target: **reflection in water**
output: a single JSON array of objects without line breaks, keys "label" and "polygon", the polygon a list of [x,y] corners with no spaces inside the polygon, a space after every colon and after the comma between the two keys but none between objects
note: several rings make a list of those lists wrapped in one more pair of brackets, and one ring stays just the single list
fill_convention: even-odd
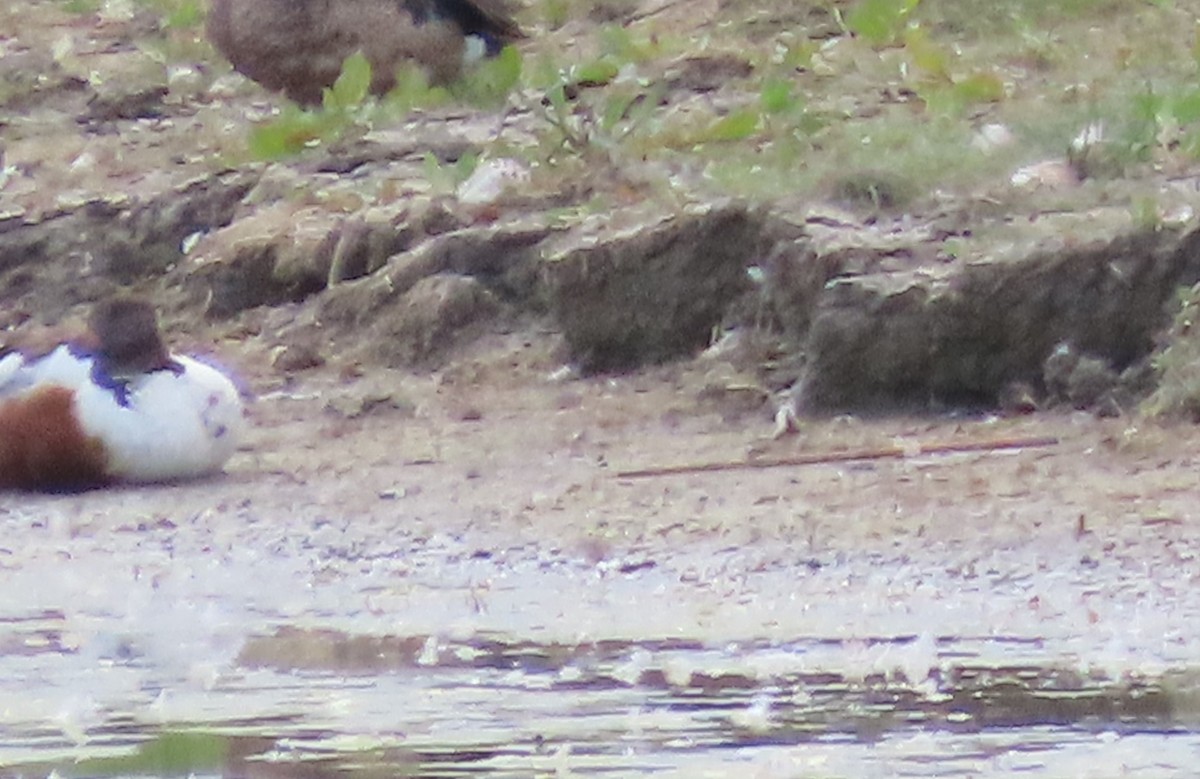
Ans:
[{"label": "reflection in water", "polygon": [[[808,655],[845,649],[830,640],[781,645],[743,644],[713,649],[693,640],[617,641],[541,644],[497,638],[457,641],[418,636],[356,636],[332,630],[286,627],[248,641],[238,659],[238,668],[205,694],[212,709],[275,711],[273,716],[152,724],[142,717],[115,717],[74,746],[44,731],[8,732],[0,744],[12,757],[2,776],[182,776],[267,777],[364,776],[529,776],[531,771],[657,775],[689,764],[702,771],[768,754],[813,758],[834,774],[867,765],[911,775],[954,775],[965,768],[1000,775],[1014,765],[1055,767],[1077,750],[1149,738],[1157,741],[1151,764],[1182,776],[1200,744],[1193,711],[1176,710],[1186,700],[1182,678],[1112,680],[1063,668],[953,664],[919,679],[877,672],[852,680],[835,673],[803,671]],[[919,647],[919,637],[855,642],[855,650],[897,653]],[[940,653],[959,645],[949,638],[935,642]]]},{"label": "reflection in water", "polygon": [[[715,543],[597,563],[531,544],[515,547],[441,537],[402,540],[389,551],[352,524],[294,538],[265,523],[240,528],[224,546],[181,525],[152,538],[143,532],[24,545],[20,564],[0,568],[0,776],[84,775],[359,776],[805,776],[1117,776],[1140,772],[1191,778],[1200,748],[1199,589],[1190,585],[1194,555],[1174,528],[1141,528],[1136,556],[1085,538],[1067,554],[1041,540],[1013,537],[985,550],[933,545],[914,535],[815,555],[811,548],[745,549]],[[91,565],[61,550],[92,544]]]}]

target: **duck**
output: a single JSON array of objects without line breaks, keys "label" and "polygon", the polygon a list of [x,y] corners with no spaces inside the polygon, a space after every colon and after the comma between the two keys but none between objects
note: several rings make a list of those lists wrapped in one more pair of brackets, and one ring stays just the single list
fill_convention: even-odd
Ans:
[{"label": "duck", "polygon": [[271,91],[280,91],[300,105],[320,105],[324,89],[334,84],[347,57],[361,51],[372,67],[371,92],[380,96],[395,87],[397,67],[412,62],[424,70],[432,84],[444,85],[460,77],[465,63],[485,55],[495,55],[506,45],[526,37],[511,15],[507,0],[211,0],[206,21],[207,38],[237,71]]},{"label": "duck", "polygon": [[199,358],[171,353],[162,339],[154,306],[138,297],[116,297],[97,304],[91,312],[85,334],[37,348],[0,350],[0,489],[57,492],[73,492],[126,482],[143,484],[186,480],[218,473],[235,451],[243,432],[245,411],[242,394],[234,380],[221,369]]}]

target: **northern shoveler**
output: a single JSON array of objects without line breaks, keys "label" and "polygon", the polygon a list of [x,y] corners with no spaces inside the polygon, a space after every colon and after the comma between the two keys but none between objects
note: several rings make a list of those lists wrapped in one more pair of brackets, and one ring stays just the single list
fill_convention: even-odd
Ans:
[{"label": "northern shoveler", "polygon": [[60,491],[89,488],[123,481],[144,483],[182,480],[219,471],[235,450],[244,422],[243,399],[233,381],[216,367],[198,359],[169,353],[160,335],[154,309],[145,301],[121,297],[96,305],[89,322],[89,333],[38,351],[16,350],[0,353],[0,488]]}]

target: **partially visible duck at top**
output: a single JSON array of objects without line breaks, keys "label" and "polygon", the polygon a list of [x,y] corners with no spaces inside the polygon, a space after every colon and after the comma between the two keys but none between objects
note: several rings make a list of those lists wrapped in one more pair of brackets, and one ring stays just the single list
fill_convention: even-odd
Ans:
[{"label": "partially visible duck at top", "polygon": [[170,353],[162,340],[153,307],[143,300],[119,296],[96,305],[89,320],[89,331],[77,338],[37,350],[0,351],[0,488],[54,491],[80,490],[122,482],[149,483],[182,480],[218,472],[235,450],[244,424],[244,407],[235,382],[215,367],[196,359]]},{"label": "partially visible duck at top", "polygon": [[236,70],[270,90],[282,91],[291,99],[302,104],[320,104],[324,88],[334,85],[346,58],[360,50],[372,66],[371,92],[382,95],[395,86],[397,67],[409,62],[423,68],[432,84],[444,84],[459,78],[466,63],[480,56],[497,54],[503,46],[525,36],[511,16],[506,0],[211,0],[207,21],[207,37]]}]

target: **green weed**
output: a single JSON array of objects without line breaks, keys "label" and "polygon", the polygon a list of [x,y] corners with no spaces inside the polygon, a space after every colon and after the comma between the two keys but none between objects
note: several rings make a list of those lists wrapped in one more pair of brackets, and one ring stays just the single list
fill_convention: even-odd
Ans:
[{"label": "green weed", "polygon": [[560,29],[569,19],[571,15],[571,8],[569,0],[541,0],[538,6],[539,16],[551,30]]},{"label": "green weed", "polygon": [[285,106],[278,117],[253,128],[248,143],[251,154],[258,159],[273,160],[293,155],[307,147],[341,138],[349,128],[369,124],[371,107],[367,102],[371,77],[371,66],[363,54],[358,52],[346,59],[334,86],[324,89],[321,109],[305,109],[290,103]]},{"label": "green weed", "polygon": [[891,45],[900,38],[910,17],[919,5],[920,0],[860,0],[845,18],[844,24],[849,31],[876,47]]},{"label": "green weed", "polygon": [[485,61],[449,89],[430,85],[424,71],[416,65],[402,68],[396,73],[396,85],[379,101],[369,94],[373,71],[369,62],[360,51],[347,58],[335,83],[324,90],[320,109],[307,109],[288,102],[278,116],[253,128],[248,141],[250,155],[261,160],[276,160],[295,155],[307,148],[340,140],[351,134],[368,132],[378,121],[403,118],[416,109],[442,105],[456,98],[465,103],[487,106],[501,105],[520,80],[522,65],[521,54],[509,46],[496,57]]},{"label": "green weed", "polygon": [[141,4],[160,13],[167,28],[183,30],[198,28],[203,22],[205,15],[204,4],[199,0],[136,0]]},{"label": "green weed", "polygon": [[914,89],[930,113],[941,116],[961,115],[967,108],[977,104],[998,102],[1006,96],[1003,80],[993,72],[986,70],[970,71],[964,74],[956,73],[957,59],[944,47],[933,42],[924,28],[914,23],[903,32],[904,48],[912,63],[916,77]]},{"label": "green weed", "polygon": [[459,186],[469,178],[476,169],[480,160],[479,153],[465,153],[453,162],[444,163],[431,153],[427,152],[423,157],[423,166],[426,179],[429,183],[433,193],[439,195],[450,195],[456,192]]},{"label": "green weed", "polygon": [[63,8],[70,13],[84,14],[97,12],[101,6],[101,0],[63,0]]},{"label": "green weed", "polygon": [[450,94],[460,101],[479,108],[494,109],[503,105],[511,92],[521,84],[523,65],[523,59],[519,49],[510,46],[502,50],[497,56],[485,59],[477,64],[461,79],[450,88]]},{"label": "green weed", "polygon": [[1151,196],[1137,196],[1132,199],[1130,206],[1132,221],[1136,229],[1144,231],[1156,231],[1162,228],[1162,220],[1158,200]]}]

